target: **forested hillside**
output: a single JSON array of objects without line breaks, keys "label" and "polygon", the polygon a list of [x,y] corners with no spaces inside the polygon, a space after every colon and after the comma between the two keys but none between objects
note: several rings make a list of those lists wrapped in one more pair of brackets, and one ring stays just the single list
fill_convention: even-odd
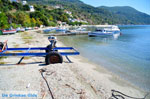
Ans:
[{"label": "forested hillside", "polygon": [[[54,26],[58,25],[58,22],[64,22],[70,25],[74,25],[91,24],[150,24],[150,16],[144,13],[140,12],[133,8],[129,7],[103,7],[105,6],[99,7],[95,7],[88,5],[84,3],[79,0],[27,0],[28,3],[26,5],[22,5],[22,3],[12,2],[8,0],[0,0],[0,28],[8,28],[11,26],[16,27],[21,26],[26,27],[33,26],[31,27],[43,25],[48,26]],[[35,12],[31,12],[29,6],[29,5],[33,5],[35,9]],[[73,21],[69,21],[74,19],[79,20],[83,20],[83,22]],[[71,15],[65,12],[66,11],[72,12],[71,13]]]},{"label": "forested hillside", "polygon": [[[104,23],[113,24],[150,24],[150,15],[148,15],[144,13],[138,11],[133,8],[125,6],[126,7],[95,7],[85,4],[79,0],[26,0],[32,3],[42,4],[49,5],[59,5],[63,6],[64,9],[66,9],[70,10],[80,18],[86,19],[87,20],[92,24],[106,24]],[[117,12],[113,12],[117,10],[121,10]]]},{"label": "forested hillside", "polygon": [[99,8],[96,8],[92,6],[85,4],[82,2],[78,0],[26,0],[29,2],[33,4],[41,4],[55,6],[53,5],[58,5],[63,7],[63,9],[66,9],[74,13],[72,14],[75,15],[79,18],[81,19],[85,19],[91,24],[103,24],[107,23],[110,24],[114,24],[116,23],[112,16],[112,14],[108,11],[102,8],[103,9]]},{"label": "forested hillside", "polygon": [[8,0],[0,0],[0,28],[4,29],[5,28],[10,28],[11,26],[15,28],[18,27],[31,27],[43,25],[48,26],[54,26],[58,25],[58,21],[63,22],[65,22],[70,25],[77,25],[86,24],[82,22],[71,22],[67,19],[71,18],[69,17],[73,18],[77,16],[75,15],[73,15],[71,16],[66,13],[65,13],[64,9],[56,9],[50,6],[41,5],[37,4],[34,4],[35,11],[34,12],[28,11],[30,10],[29,5],[30,4],[22,5],[22,3],[12,2],[11,2]]}]

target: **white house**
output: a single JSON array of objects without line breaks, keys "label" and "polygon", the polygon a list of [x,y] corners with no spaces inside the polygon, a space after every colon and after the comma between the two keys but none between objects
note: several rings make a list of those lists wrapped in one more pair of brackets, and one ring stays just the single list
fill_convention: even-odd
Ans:
[{"label": "white house", "polygon": [[26,5],[27,3],[27,1],[22,1],[22,5]]},{"label": "white house", "polygon": [[35,10],[33,5],[30,5],[29,8],[30,8],[30,12],[34,12]]},{"label": "white house", "polygon": [[59,5],[52,6],[56,9],[62,9],[64,8],[60,5]]},{"label": "white house", "polygon": [[80,22],[89,23],[87,21],[78,19],[69,18],[69,21],[72,22]]},{"label": "white house", "polygon": [[64,12],[70,15],[72,15],[72,12],[65,10]]}]

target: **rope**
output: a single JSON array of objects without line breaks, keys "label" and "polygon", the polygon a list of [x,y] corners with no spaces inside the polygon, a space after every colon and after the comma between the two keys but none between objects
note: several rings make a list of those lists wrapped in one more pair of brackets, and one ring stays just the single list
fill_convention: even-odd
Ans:
[{"label": "rope", "polygon": [[[148,93],[143,97],[145,98],[141,98],[133,97],[129,96],[121,92],[115,90],[111,90],[112,92],[112,97],[115,97],[113,98],[120,99],[116,97],[122,97],[120,98],[125,99],[125,97],[127,97],[133,99],[146,99],[146,97],[147,97],[149,93]],[[114,92],[118,93],[119,94],[121,95],[115,95]]]},{"label": "rope", "polygon": [[49,91],[52,98],[53,99],[54,99],[54,97],[50,88],[48,83],[46,79],[43,75],[43,71],[44,72],[46,71],[44,69],[40,69],[40,72],[42,77],[45,81],[47,85]]}]

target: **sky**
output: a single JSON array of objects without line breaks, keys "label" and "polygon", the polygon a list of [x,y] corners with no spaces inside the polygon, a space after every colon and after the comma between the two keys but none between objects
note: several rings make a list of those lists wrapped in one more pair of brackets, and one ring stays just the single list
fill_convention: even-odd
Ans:
[{"label": "sky", "polygon": [[80,0],[83,1],[85,3],[96,7],[101,6],[110,6],[108,7],[117,6],[130,6],[134,8],[139,11],[146,13],[150,15],[150,0]]}]

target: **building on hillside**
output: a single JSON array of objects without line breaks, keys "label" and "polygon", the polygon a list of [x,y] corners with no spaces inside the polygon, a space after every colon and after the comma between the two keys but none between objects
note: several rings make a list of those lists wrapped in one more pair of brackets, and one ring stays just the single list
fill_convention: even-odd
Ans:
[{"label": "building on hillside", "polygon": [[63,11],[71,17],[73,17],[72,14],[72,12],[65,10]]},{"label": "building on hillside", "polygon": [[57,24],[60,26],[67,26],[69,25],[65,22],[57,21]]},{"label": "building on hillside", "polygon": [[34,12],[35,10],[33,5],[30,5],[29,8],[30,8],[30,12]]},{"label": "building on hillside", "polygon": [[62,9],[64,8],[60,5],[56,5],[54,6],[53,7],[53,8],[58,9]]},{"label": "building on hillside", "polygon": [[72,15],[72,12],[65,10],[64,11],[64,12],[70,15]]},{"label": "building on hillside", "polygon": [[22,5],[26,5],[27,3],[27,1],[22,1]]},{"label": "building on hillside", "polygon": [[69,18],[68,20],[71,22],[79,22],[88,23],[88,22],[84,20],[78,19]]}]

